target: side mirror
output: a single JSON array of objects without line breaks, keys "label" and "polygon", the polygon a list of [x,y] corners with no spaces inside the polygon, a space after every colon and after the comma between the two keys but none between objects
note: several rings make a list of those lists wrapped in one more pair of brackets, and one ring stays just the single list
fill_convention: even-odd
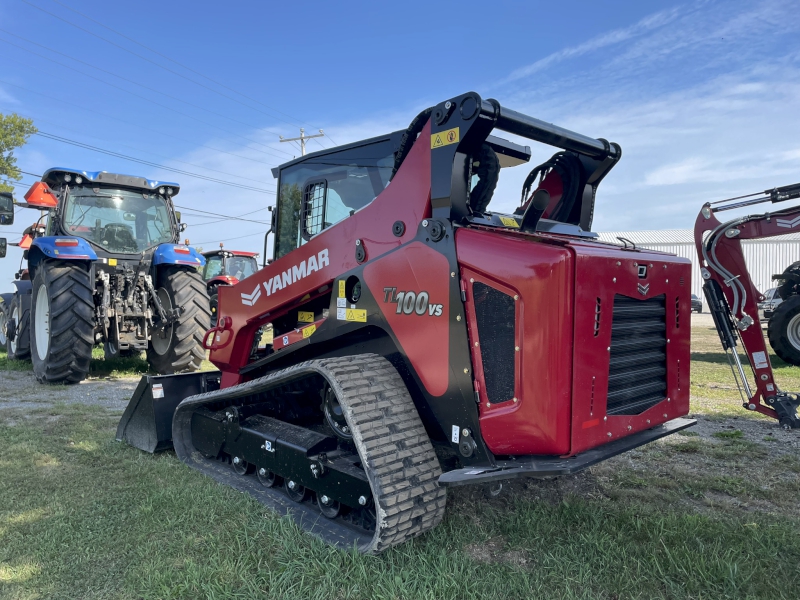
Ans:
[{"label": "side mirror", "polygon": [[276,211],[275,211],[273,206],[268,206],[268,210],[271,214],[270,228],[269,232],[275,233],[277,225],[276,220]]},{"label": "side mirror", "polygon": [[179,211],[175,211],[175,215],[178,222],[180,223],[181,221],[181,212]]},{"label": "side mirror", "polygon": [[12,194],[8,192],[0,192],[0,225],[13,225],[14,221],[14,206]]},{"label": "side mirror", "polygon": [[0,238],[0,258],[4,258],[6,257],[7,249],[7,239],[5,238]]}]

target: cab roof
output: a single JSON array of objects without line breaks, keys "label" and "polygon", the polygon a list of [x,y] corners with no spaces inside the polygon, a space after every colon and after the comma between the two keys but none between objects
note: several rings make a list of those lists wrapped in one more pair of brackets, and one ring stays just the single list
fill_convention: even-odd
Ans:
[{"label": "cab roof", "polygon": [[172,196],[178,195],[180,188],[179,183],[151,180],[142,177],[127,175],[110,173],[105,171],[91,172],[68,168],[56,167],[47,170],[43,175],[41,180],[52,187],[63,182],[63,175],[68,173],[74,176],[80,176],[88,181],[97,183],[117,185],[125,187],[151,191],[163,186],[172,188],[174,190]]},{"label": "cab roof", "polygon": [[205,257],[209,257],[221,254],[222,253],[226,253],[230,254],[234,256],[249,257],[255,257],[259,255],[255,252],[242,251],[236,250],[230,250],[226,248],[225,249],[221,249],[203,252],[201,253]]}]

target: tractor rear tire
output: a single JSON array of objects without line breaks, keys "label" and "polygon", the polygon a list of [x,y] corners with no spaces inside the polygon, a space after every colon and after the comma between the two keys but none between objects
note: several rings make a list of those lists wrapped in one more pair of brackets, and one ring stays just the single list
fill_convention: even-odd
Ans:
[{"label": "tractor rear tire", "polygon": [[[19,294],[15,294],[13,299],[7,307],[7,321],[13,320],[15,324],[14,338],[13,342],[6,334],[6,346],[7,356],[9,360],[22,360],[30,358],[29,334],[30,330],[30,310],[22,308],[22,304]],[[18,340],[25,340],[25,343],[20,344]]]},{"label": "tractor rear tire", "polygon": [[770,344],[775,352],[783,361],[796,366],[800,366],[800,296],[794,295],[786,299],[777,306],[768,322],[768,336]]},{"label": "tractor rear tire", "polygon": [[171,374],[183,371],[197,371],[206,355],[202,342],[209,327],[211,318],[209,299],[205,284],[199,272],[178,267],[169,267],[161,275],[157,294],[165,310],[181,307],[183,312],[175,322],[163,330],[152,333],[147,352],[147,359],[152,368],[159,374]]},{"label": "tractor rear tire", "polygon": [[95,312],[93,298],[94,292],[86,265],[67,262],[45,261],[37,268],[33,283],[30,316],[30,350],[35,377],[42,383],[76,383],[85,379],[89,372],[92,349],[94,344]]},{"label": "tractor rear tire", "polygon": [[10,303],[7,302],[0,298],[0,347],[5,349],[7,345],[7,324],[8,318],[7,311],[10,307]]}]

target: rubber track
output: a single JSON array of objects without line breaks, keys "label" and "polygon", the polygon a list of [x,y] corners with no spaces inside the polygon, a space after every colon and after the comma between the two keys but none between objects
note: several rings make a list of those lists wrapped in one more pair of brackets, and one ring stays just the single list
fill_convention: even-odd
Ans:
[{"label": "rubber track", "polygon": [[[47,261],[40,265],[34,281],[30,318],[30,345],[35,376],[42,383],[76,383],[85,379],[89,371],[92,349],[94,342],[94,313],[93,290],[88,273],[82,265],[64,261],[58,262]],[[47,355],[44,361],[39,360],[35,342],[35,315],[38,284],[42,279],[47,287],[50,301],[50,343]]]},{"label": "rubber track", "polygon": [[198,370],[204,358],[203,339],[206,332],[210,327],[211,313],[206,285],[198,271],[179,268],[170,268],[162,279],[161,286],[168,290],[173,301],[173,306],[181,306],[184,311],[177,322],[173,326],[173,343],[165,355],[159,356],[150,347],[147,352],[148,360],[154,369],[163,374]]},{"label": "rubber track", "polygon": [[[446,490],[438,485],[440,466],[430,441],[411,398],[399,374],[387,360],[374,353],[309,361],[240,385],[187,398],[176,409],[173,424],[173,441],[176,453],[186,464],[223,483],[250,494],[279,513],[290,515],[302,529],[334,545],[345,548],[355,546],[363,553],[376,554],[428,531],[440,523],[445,512]],[[373,535],[356,529],[340,519],[327,520],[313,507],[291,502],[282,490],[262,487],[254,477],[242,477],[234,474],[230,466],[205,458],[193,448],[191,437],[191,416],[194,410],[206,404],[242,399],[307,375],[321,375],[330,383],[343,409],[371,487],[376,509],[377,526]]]}]

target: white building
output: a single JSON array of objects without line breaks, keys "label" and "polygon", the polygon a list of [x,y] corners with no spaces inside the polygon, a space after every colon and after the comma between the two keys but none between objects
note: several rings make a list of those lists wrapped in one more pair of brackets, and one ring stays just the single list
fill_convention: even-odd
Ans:
[{"label": "white building", "polygon": [[[774,286],[772,276],[783,272],[786,267],[792,263],[800,260],[800,233],[756,240],[743,241],[744,256],[753,282],[759,291],[763,292]],[[626,238],[639,247],[670,253],[690,259],[692,263],[692,293],[697,295],[706,303],[702,291],[702,280],[699,268],[699,261],[694,242],[693,231],[688,229],[671,230],[605,232],[597,234],[602,241],[620,244],[619,237]]]}]

